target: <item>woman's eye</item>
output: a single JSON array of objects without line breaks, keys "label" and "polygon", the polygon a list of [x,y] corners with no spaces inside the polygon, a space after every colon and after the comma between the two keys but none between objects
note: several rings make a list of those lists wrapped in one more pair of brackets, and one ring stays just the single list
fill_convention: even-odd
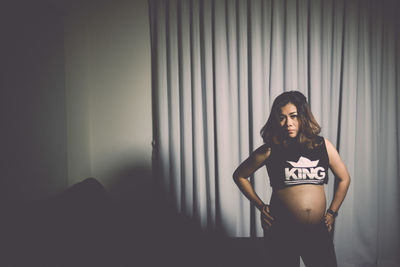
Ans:
[{"label": "woman's eye", "polygon": [[297,115],[292,115],[291,117],[292,119],[297,118]]}]

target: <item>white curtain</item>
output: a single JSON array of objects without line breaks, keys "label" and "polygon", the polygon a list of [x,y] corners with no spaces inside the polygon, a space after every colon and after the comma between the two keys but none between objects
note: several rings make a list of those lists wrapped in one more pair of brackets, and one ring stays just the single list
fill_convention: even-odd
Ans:
[{"label": "white curtain", "polygon": [[[262,236],[258,213],[241,194],[232,179],[232,172],[253,150],[262,144],[259,131],[267,119],[273,99],[284,91],[298,89],[307,96],[317,120],[322,125],[322,135],[328,138],[337,148],[348,168],[352,179],[350,189],[337,217],[334,237],[339,266],[400,266],[400,169],[400,139],[399,134],[400,104],[400,36],[398,17],[400,13],[395,1],[293,0],[280,1],[262,0],[241,1],[181,0],[160,1],[149,0],[150,13],[152,52],[154,139],[156,165],[162,176],[164,189],[173,200],[177,211],[194,217],[204,229],[222,229],[227,235],[235,237]],[[262,167],[251,179],[258,194],[265,202],[269,201],[271,190],[266,169]],[[328,201],[332,199],[334,188],[333,173],[326,189]]]}]

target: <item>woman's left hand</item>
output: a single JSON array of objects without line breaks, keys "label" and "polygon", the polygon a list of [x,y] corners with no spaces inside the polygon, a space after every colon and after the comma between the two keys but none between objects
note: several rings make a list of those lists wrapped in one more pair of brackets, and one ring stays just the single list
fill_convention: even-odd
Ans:
[{"label": "woman's left hand", "polygon": [[333,215],[329,213],[325,213],[324,219],[325,223],[326,226],[329,232],[333,231],[332,230],[333,223],[335,218],[334,217]]}]

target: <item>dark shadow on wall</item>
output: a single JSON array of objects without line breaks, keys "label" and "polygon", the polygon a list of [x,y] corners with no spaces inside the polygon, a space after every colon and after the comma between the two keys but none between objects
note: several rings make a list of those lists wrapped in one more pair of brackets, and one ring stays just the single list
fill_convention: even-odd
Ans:
[{"label": "dark shadow on wall", "polygon": [[1,235],[2,254],[0,266],[217,266],[265,265],[262,253],[263,247],[261,239],[238,238],[229,238],[220,233],[203,232],[194,220],[181,214],[177,214],[169,203],[165,201],[149,170],[139,167],[121,172],[108,192],[95,178],[89,178],[72,186],[57,196],[31,203],[19,203],[2,208]]}]

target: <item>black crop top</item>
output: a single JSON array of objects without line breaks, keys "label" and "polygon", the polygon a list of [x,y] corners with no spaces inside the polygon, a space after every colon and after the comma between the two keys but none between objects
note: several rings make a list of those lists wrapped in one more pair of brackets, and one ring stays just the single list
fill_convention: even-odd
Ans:
[{"label": "black crop top", "polygon": [[271,146],[271,154],[266,162],[266,166],[270,180],[270,184],[273,189],[277,189],[289,186],[303,184],[324,184],[328,183],[328,175],[329,161],[324,138],[319,135],[317,141],[322,144],[312,149],[307,148],[298,144],[291,144],[284,148],[281,144]]}]

